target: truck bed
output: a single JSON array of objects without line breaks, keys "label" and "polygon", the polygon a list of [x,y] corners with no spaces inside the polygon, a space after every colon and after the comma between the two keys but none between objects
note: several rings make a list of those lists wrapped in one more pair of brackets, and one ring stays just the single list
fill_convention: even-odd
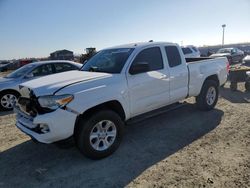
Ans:
[{"label": "truck bed", "polygon": [[221,58],[186,58],[189,72],[189,96],[197,96],[200,92],[200,90],[205,79],[210,76],[215,75],[217,75],[219,83],[219,85],[221,85],[225,83],[227,79],[227,58],[223,57],[219,57]]}]

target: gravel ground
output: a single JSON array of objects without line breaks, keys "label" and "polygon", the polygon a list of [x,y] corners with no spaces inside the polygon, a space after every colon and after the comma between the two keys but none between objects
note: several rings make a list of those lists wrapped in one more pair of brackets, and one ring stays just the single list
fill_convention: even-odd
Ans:
[{"label": "gravel ground", "polygon": [[227,188],[240,187],[250,187],[250,93],[245,93],[241,84],[239,91],[231,92],[227,85],[221,91],[221,96],[215,110],[208,112],[201,112],[196,109],[192,99],[188,100],[188,104],[176,110],[127,126],[123,142],[118,150],[111,156],[105,159],[97,161],[90,160],[81,155],[75,147],[60,149],[53,145],[34,144],[29,138],[14,126],[15,121],[13,112],[0,112],[0,187],[113,187],[223,187]]}]

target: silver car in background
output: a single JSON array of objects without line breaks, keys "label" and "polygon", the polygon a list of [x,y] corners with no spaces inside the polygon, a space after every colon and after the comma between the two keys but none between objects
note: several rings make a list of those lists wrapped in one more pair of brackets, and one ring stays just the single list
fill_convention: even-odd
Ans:
[{"label": "silver car in background", "polygon": [[230,64],[240,63],[244,57],[244,52],[241,50],[237,48],[223,48],[219,49],[215,54],[210,55],[210,57],[227,57]]},{"label": "silver car in background", "polygon": [[0,110],[12,110],[15,102],[20,95],[19,90],[19,84],[23,83],[24,82],[44,76],[57,73],[74,70],[78,70],[81,68],[82,64],[73,62],[71,61],[59,60],[55,60],[51,61],[43,61],[31,63],[24,66],[16,70],[4,77],[0,78]]},{"label": "silver car in background", "polygon": [[185,58],[195,58],[200,57],[201,54],[198,48],[192,45],[187,45],[189,46],[183,46],[181,47],[184,54]]},{"label": "silver car in background", "polygon": [[243,61],[243,65],[248,66],[250,66],[250,55],[246,55],[248,56],[244,57]]}]

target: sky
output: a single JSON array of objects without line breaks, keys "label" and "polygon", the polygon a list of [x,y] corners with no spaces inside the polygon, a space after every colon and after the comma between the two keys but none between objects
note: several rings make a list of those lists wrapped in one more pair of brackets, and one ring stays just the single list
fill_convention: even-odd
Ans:
[{"label": "sky", "polygon": [[197,46],[221,44],[222,38],[222,24],[226,24],[225,33],[225,44],[241,42],[250,42],[250,0],[104,0],[0,0],[0,59],[6,59],[36,57],[47,57],[51,52],[62,49],[67,49],[72,51],[76,54],[84,53],[85,48],[90,47],[95,47],[99,50],[108,47],[122,44],[138,42],[143,42],[151,40],[158,41],[174,42],[185,45],[193,44]]}]

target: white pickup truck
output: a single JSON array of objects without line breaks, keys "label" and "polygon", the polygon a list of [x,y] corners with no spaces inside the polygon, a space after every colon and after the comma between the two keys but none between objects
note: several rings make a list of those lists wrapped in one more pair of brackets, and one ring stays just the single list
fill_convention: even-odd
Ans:
[{"label": "white pickup truck", "polygon": [[177,102],[191,96],[196,97],[197,107],[202,110],[212,110],[218,101],[218,87],[226,82],[227,76],[227,58],[223,57],[214,59],[208,58],[190,58],[185,59],[181,49],[177,44],[161,42],[148,42],[135,44],[123,45],[102,50],[84,64],[81,71],[71,71],[54,75],[48,76],[24,83],[20,85],[21,96],[16,105],[15,110],[17,114],[16,126],[22,131],[38,141],[44,143],[51,143],[60,141],[68,138],[73,137],[80,151],[86,156],[93,159],[98,159],[103,158],[113,153],[118,147],[122,139],[125,122],[140,115]]}]

